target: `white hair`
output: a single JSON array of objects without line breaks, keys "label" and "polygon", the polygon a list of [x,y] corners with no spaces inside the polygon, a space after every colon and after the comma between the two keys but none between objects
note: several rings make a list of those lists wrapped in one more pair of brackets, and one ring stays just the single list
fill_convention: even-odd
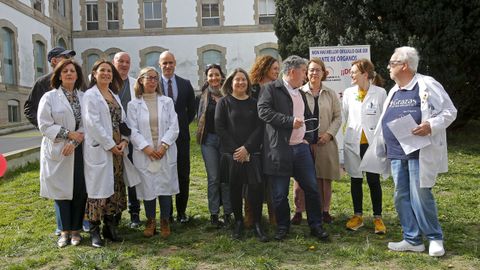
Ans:
[{"label": "white hair", "polygon": [[397,54],[398,58],[397,60],[407,63],[410,70],[414,73],[416,74],[420,58],[418,51],[414,48],[412,47],[405,46],[397,48],[393,51]]},{"label": "white hair", "polygon": [[289,70],[294,69],[300,68],[303,65],[307,66],[306,65],[308,64],[308,60],[296,55],[291,55],[283,61],[282,66],[282,72],[283,74],[287,74]]}]

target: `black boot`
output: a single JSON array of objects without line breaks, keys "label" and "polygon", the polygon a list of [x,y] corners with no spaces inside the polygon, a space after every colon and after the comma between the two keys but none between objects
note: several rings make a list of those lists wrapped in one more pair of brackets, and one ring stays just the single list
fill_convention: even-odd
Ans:
[{"label": "black boot", "polygon": [[218,229],[222,227],[223,227],[224,224],[219,219],[218,215],[214,214],[212,214],[211,217],[211,225],[212,225]]},{"label": "black boot", "polygon": [[255,234],[260,242],[268,242],[268,238],[266,234],[265,233],[262,228],[261,223],[257,222],[254,225],[254,230]]},{"label": "black boot", "polygon": [[103,246],[103,242],[100,235],[100,221],[90,221],[90,227],[89,234],[90,232],[91,242],[93,247],[101,247]]},{"label": "black boot", "polygon": [[109,239],[114,242],[122,241],[121,240],[118,236],[117,224],[118,224],[114,215],[105,215],[104,218],[104,225],[102,229],[102,233],[104,238]]},{"label": "black boot", "polygon": [[238,240],[240,240],[243,234],[243,220],[236,220],[235,223],[234,228],[232,234],[232,238]]}]

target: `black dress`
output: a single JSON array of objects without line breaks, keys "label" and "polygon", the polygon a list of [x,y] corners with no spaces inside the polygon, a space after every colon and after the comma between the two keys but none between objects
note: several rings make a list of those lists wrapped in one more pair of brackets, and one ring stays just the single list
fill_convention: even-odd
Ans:
[{"label": "black dress", "polygon": [[[240,100],[230,95],[220,99],[217,105],[215,113],[215,126],[217,134],[220,138],[220,150],[221,154],[220,167],[220,179],[224,179],[224,181],[241,181],[245,184],[257,184],[262,182],[262,175],[260,153],[260,149],[263,137],[263,122],[258,118],[257,103],[255,99],[250,97],[244,100]],[[250,161],[242,163],[233,160],[233,154],[238,147],[245,146],[250,156]]]}]

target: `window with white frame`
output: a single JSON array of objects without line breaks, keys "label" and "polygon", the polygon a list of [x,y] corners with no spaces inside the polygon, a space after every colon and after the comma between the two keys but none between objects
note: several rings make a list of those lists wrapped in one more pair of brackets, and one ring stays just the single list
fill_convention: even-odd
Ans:
[{"label": "window with white frame", "polygon": [[218,0],[216,1],[203,1],[201,10],[202,26],[219,26],[220,24],[220,16],[219,5]]},{"label": "window with white frame", "polygon": [[12,123],[16,122],[20,122],[20,104],[18,100],[14,100],[12,99],[7,101],[8,107],[8,122]]},{"label": "window with white frame", "polygon": [[116,1],[110,1],[106,2],[107,22],[107,29],[112,30],[118,30],[119,28],[119,17],[118,2]]},{"label": "window with white frame", "polygon": [[6,27],[0,27],[0,42],[1,42],[0,46],[2,53],[2,57],[0,60],[0,82],[7,84],[16,84],[15,66],[16,67],[15,59],[14,46],[14,32],[10,28]]},{"label": "window with white frame", "polygon": [[145,0],[144,3],[144,24],[145,28],[161,28],[162,26],[162,2],[159,0]]},{"label": "window with white frame", "polygon": [[258,8],[259,20],[259,24],[271,24],[273,23],[273,19],[275,16],[275,7],[274,0],[258,0]]},{"label": "window with white frame", "polygon": [[35,69],[35,78],[37,78],[45,74],[47,70],[46,66],[45,55],[46,55],[45,44],[40,41],[35,41],[34,45]]},{"label": "window with white frame", "polygon": [[98,14],[98,4],[95,2],[87,2],[86,5],[87,18],[86,19],[87,26],[87,30],[97,30],[99,29]]}]

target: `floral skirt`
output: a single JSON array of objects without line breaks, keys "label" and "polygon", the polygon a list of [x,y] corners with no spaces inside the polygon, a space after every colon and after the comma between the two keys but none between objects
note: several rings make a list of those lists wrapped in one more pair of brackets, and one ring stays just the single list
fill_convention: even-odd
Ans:
[{"label": "floral skirt", "polygon": [[88,198],[86,205],[86,213],[88,220],[95,221],[101,221],[105,215],[114,215],[120,213],[127,208],[127,201],[126,188],[124,183],[123,174],[123,156],[113,155],[114,187],[114,194],[107,198],[98,199]]}]

